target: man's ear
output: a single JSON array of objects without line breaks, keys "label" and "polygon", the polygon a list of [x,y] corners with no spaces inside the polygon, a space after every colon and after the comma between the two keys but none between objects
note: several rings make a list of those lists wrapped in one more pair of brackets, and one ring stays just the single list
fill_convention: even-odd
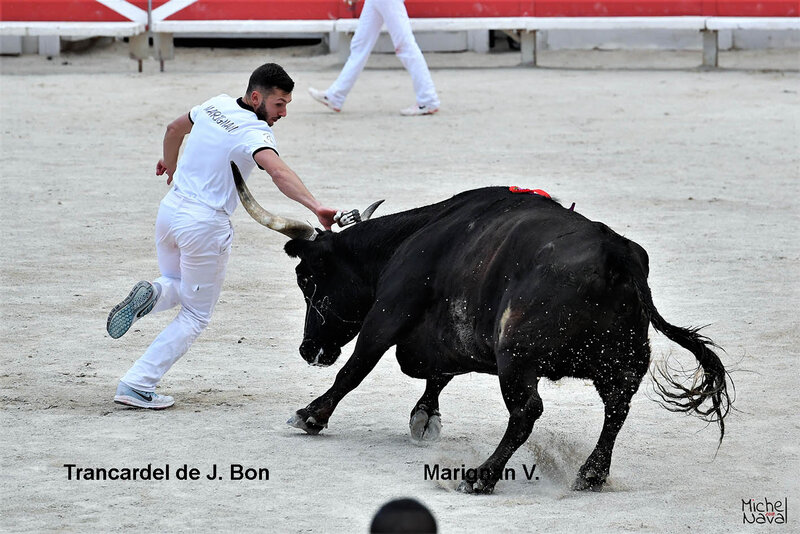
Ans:
[{"label": "man's ear", "polygon": [[252,107],[257,109],[260,106],[264,99],[264,97],[261,92],[257,90],[252,90],[248,96],[250,100]]}]

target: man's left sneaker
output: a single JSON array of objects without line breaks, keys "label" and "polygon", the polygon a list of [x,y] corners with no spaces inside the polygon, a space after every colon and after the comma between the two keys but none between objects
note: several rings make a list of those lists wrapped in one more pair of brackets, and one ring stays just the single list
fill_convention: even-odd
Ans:
[{"label": "man's left sneaker", "polygon": [[107,320],[107,331],[111,337],[115,339],[119,338],[127,332],[135,321],[147,314],[151,311],[157,299],[157,291],[151,282],[141,281],[135,285],[126,298],[111,310]]},{"label": "man's left sneaker", "polygon": [[429,106],[424,106],[414,105],[410,107],[400,111],[401,115],[408,116],[412,116],[431,115],[437,112],[440,109]]},{"label": "man's left sneaker", "polygon": [[123,382],[119,382],[114,399],[116,403],[135,407],[151,409],[162,409],[170,407],[174,404],[174,398],[170,396],[160,395],[154,392],[147,392],[133,388]]}]

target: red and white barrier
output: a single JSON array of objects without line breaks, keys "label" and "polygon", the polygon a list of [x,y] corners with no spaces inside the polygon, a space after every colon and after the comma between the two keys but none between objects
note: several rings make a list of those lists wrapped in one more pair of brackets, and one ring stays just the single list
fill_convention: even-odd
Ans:
[{"label": "red and white barrier", "polygon": [[[157,36],[157,55],[160,59],[172,57],[172,34],[300,33],[345,36],[354,30],[364,0],[151,0],[0,0],[0,36],[48,35],[132,37],[131,55],[138,58],[146,57],[148,46],[144,31],[148,30]],[[406,0],[406,6],[412,21],[412,28],[418,31],[485,31],[496,29],[519,33],[523,46],[523,62],[536,63],[535,42],[531,45],[531,34],[541,30],[580,29],[689,29],[703,31],[704,65],[716,65],[718,29],[779,29],[796,30],[800,28],[800,1],[794,0]]]},{"label": "red and white barrier", "polygon": [[[653,17],[676,16],[762,17],[800,17],[800,2],[796,0],[510,0],[405,0],[410,18],[513,17]],[[152,22],[169,21],[250,20],[329,20],[358,18],[364,1],[329,0],[152,0]],[[148,23],[148,2],[143,0],[0,0],[0,22],[127,22]]]}]

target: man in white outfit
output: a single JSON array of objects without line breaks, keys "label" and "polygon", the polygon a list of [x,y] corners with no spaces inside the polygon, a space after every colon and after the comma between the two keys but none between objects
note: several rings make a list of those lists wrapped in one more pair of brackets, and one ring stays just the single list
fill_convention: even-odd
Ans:
[{"label": "man in white outfit", "polygon": [[385,22],[395,48],[395,53],[411,76],[416,98],[416,104],[401,111],[401,114],[409,116],[429,115],[437,112],[440,104],[427,64],[413,35],[408,15],[403,0],[365,0],[356,30],[351,43],[350,54],[347,61],[335,82],[325,91],[309,88],[309,93],[313,98],[334,111],[340,112],[346,98],[366,64],[370,54],[379,36],[381,28]]},{"label": "man in white outfit", "polygon": [[[245,180],[256,165],[267,171],[281,192],[314,212],[322,225],[329,230],[337,210],[324,206],[314,198],[299,178],[280,158],[271,125],[286,115],[286,107],[291,101],[294,82],[279,65],[268,63],[252,72],[245,96],[238,99],[222,94],[195,107],[168,125],[163,142],[163,158],[157,164],[156,175],[168,174],[167,183],[174,185],[161,202],[156,221],[156,248],[161,276],[152,282],[138,282],[126,298],[110,312],[106,329],[112,338],[119,338],[142,316],[181,305],[178,314],[120,380],[114,400],[118,403],[144,408],[167,408],[174,403],[173,397],[155,394],[156,386],[167,371],[186,351],[208,324],[221,290],[233,237],[230,217],[238,203],[230,162],[235,162]],[[178,153],[186,134],[188,139],[179,163]]]}]

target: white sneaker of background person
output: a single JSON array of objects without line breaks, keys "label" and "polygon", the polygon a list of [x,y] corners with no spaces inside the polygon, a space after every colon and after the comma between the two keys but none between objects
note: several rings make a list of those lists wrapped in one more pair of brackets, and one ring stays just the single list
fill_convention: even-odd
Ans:
[{"label": "white sneaker of background person", "polygon": [[330,109],[336,112],[341,112],[341,107],[334,106],[332,102],[328,99],[324,91],[318,90],[312,87],[309,87],[308,91],[311,97],[317,101],[321,103]]},{"label": "white sneaker of background person", "polygon": [[415,105],[407,108],[403,109],[400,113],[405,116],[412,116],[431,115],[438,112],[438,107],[434,108],[429,106],[421,105]]}]

